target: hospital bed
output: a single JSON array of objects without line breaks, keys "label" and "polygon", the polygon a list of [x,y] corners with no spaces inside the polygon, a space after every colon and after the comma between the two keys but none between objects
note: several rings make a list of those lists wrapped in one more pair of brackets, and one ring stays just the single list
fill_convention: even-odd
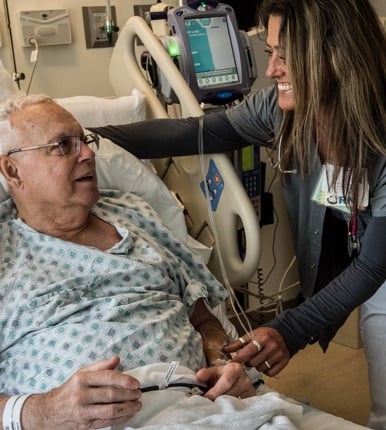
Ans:
[{"label": "hospital bed", "polygon": [[[236,286],[248,282],[257,268],[260,255],[260,231],[256,212],[229,158],[224,153],[202,157],[200,162],[200,156],[180,157],[160,161],[152,160],[157,172],[171,190],[176,193],[184,206],[184,211],[188,226],[189,234],[206,245],[214,248],[209,263],[210,270],[223,282],[229,280],[230,285]],[[146,118],[167,118],[168,113],[146,78],[137,60],[136,39],[138,37],[167,77],[179,100],[179,107],[183,117],[204,115],[195,97],[165,50],[160,48],[160,43],[144,20],[139,17],[132,17],[124,27],[113,51],[110,66],[110,81],[117,95],[127,95],[135,88],[146,96]],[[213,213],[213,226],[208,217],[207,203],[204,192],[200,191],[204,175],[209,186],[216,195],[211,203],[217,205]],[[237,232],[244,228],[245,244],[245,251],[240,252]],[[226,274],[224,274],[220,257],[220,250]],[[191,190],[197,190],[193,194]]]},{"label": "hospital bed", "polygon": [[[228,157],[222,154],[200,157],[180,157],[162,161],[155,166],[158,176],[153,171],[153,165],[141,161],[104,138],[97,154],[97,169],[99,185],[103,188],[116,188],[133,192],[143,196],[159,213],[164,222],[206,262],[217,277],[232,286],[247,282],[257,268],[260,254],[260,234],[257,216]],[[168,113],[145,78],[136,60],[135,38],[137,34],[170,80],[181,102],[182,116],[200,116],[203,112],[176,68],[145,22],[141,18],[132,17],[122,30],[112,56],[110,71],[111,82],[118,97],[114,99],[100,99],[93,97],[72,97],[57,101],[71,111],[84,127],[124,123],[146,119],[167,117]],[[363,427],[302,404],[303,412],[297,428],[305,430],[359,430]],[[207,175],[213,162],[224,186],[212,220],[208,210],[208,202],[202,189],[203,175]],[[240,252],[237,233],[242,227],[245,231],[246,243],[245,253]],[[0,201],[7,197],[7,192],[0,186]],[[222,311],[220,318],[230,324]],[[259,388],[264,391],[270,391],[269,387]]]}]

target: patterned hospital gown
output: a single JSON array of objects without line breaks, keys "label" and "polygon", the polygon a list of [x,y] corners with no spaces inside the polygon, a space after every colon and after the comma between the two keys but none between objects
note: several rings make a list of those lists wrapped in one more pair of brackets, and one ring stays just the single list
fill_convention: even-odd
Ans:
[{"label": "patterned hospital gown", "polygon": [[119,194],[111,192],[100,200],[93,210],[94,214],[116,227],[123,239],[107,252],[68,242],[39,233],[14,217],[14,209],[11,199],[0,205],[0,389],[3,394],[43,392],[61,384],[83,365],[118,354],[121,358],[121,369],[125,370],[152,363],[179,360],[181,364],[195,370],[205,365],[200,336],[189,323],[189,313],[197,299],[205,297],[212,308],[226,298],[225,290],[199,261],[192,259],[192,254],[162,223],[150,206],[140,198],[131,194]]}]

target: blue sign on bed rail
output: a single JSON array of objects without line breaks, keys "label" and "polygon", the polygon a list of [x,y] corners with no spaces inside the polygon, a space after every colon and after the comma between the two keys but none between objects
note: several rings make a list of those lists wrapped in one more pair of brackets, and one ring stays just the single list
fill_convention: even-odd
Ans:
[{"label": "blue sign on bed rail", "polygon": [[208,173],[205,180],[206,182],[206,187],[204,181],[201,182],[200,186],[205,196],[206,196],[208,189],[210,204],[211,202],[211,207],[212,211],[216,211],[218,206],[219,202],[224,186],[224,181],[214,161],[211,159],[209,163]]}]

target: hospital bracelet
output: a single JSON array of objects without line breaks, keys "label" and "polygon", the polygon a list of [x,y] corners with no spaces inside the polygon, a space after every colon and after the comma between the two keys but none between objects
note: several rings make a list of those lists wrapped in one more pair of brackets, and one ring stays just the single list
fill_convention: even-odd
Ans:
[{"label": "hospital bracelet", "polygon": [[3,424],[3,430],[22,430],[21,423],[20,424],[21,412],[22,408],[25,402],[30,395],[29,393],[24,395],[18,395],[12,396],[8,399],[4,408],[2,420]]}]

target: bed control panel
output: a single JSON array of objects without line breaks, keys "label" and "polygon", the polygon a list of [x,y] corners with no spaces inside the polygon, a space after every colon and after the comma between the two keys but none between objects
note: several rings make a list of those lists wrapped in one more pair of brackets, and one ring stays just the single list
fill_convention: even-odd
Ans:
[{"label": "bed control panel", "polygon": [[224,181],[213,159],[210,159],[209,166],[205,181],[206,182],[202,181],[200,185],[201,189],[205,196],[209,195],[209,199],[211,206],[212,211],[216,211],[219,203],[224,186]]}]

